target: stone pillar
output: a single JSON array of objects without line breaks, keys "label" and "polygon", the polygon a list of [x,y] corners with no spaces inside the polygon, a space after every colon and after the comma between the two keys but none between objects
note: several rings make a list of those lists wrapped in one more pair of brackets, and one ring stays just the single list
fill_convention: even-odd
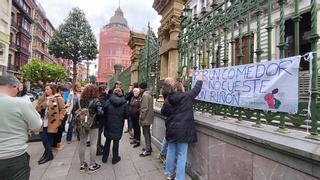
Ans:
[{"label": "stone pillar", "polygon": [[114,81],[118,81],[119,80],[119,76],[122,71],[122,65],[120,64],[115,64],[114,66],[115,74]]},{"label": "stone pillar", "polygon": [[178,46],[178,41],[179,37],[178,37],[180,30],[180,17],[186,0],[154,0],[153,8],[158,12],[158,14],[162,15],[161,24],[158,34],[161,42],[160,52],[161,64],[160,75],[160,79],[162,80],[167,77],[177,78],[178,74],[179,57]]},{"label": "stone pillar", "polygon": [[130,47],[132,51],[131,58],[131,83],[133,83],[138,82],[138,68],[139,62],[141,55],[141,50],[143,47],[146,39],[146,35],[142,33],[138,33],[131,31],[130,34],[130,36],[128,44]]}]

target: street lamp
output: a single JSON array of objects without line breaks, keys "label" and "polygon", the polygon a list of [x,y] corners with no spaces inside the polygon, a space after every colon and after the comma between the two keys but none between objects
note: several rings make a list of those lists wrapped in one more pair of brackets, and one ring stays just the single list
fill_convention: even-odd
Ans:
[{"label": "street lamp", "polygon": [[90,60],[85,60],[85,63],[87,67],[87,76],[86,80],[87,78],[87,83],[89,83],[90,82],[89,77],[89,67],[91,63],[92,65],[92,61]]}]

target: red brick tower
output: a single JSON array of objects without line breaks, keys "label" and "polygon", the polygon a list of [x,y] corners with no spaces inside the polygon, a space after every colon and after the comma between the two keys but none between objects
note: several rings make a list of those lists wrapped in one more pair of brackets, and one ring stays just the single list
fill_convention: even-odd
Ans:
[{"label": "red brick tower", "polygon": [[114,75],[114,64],[121,64],[124,70],[130,65],[131,50],[128,44],[130,33],[128,26],[127,20],[125,19],[122,11],[120,7],[115,11],[115,15],[110,18],[110,22],[105,26],[101,29],[100,33],[99,42],[99,56],[98,73],[97,82],[103,83],[108,81],[108,75]]}]

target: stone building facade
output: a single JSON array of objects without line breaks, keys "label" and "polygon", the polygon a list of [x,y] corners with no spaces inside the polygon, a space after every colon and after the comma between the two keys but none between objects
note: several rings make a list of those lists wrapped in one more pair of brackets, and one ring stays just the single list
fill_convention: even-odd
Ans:
[{"label": "stone building facade", "polygon": [[11,17],[10,41],[10,46],[8,58],[8,65],[7,72],[10,74],[19,74],[18,71],[22,66],[28,63],[31,56],[31,52],[32,30],[32,22],[33,24],[32,12],[34,5],[33,1],[29,0],[12,0]]},{"label": "stone building facade", "polygon": [[46,16],[46,12],[45,11],[39,2],[35,1],[36,6],[34,10],[34,19],[33,32],[32,53],[32,58],[50,63],[56,63],[53,56],[50,55],[48,47],[49,41],[53,34],[54,28],[50,21]]},{"label": "stone building facade", "polygon": [[4,0],[0,0],[1,7],[0,10],[0,75],[5,74],[6,72],[8,62],[8,56],[10,41],[10,32],[11,18],[10,20],[11,15],[11,11],[12,1]]}]

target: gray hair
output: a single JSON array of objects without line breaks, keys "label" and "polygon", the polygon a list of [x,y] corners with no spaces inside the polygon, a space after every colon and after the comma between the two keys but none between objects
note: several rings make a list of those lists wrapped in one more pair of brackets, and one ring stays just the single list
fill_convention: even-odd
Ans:
[{"label": "gray hair", "polygon": [[15,86],[19,86],[20,82],[15,76],[0,76],[0,86],[9,86],[13,87]]}]

